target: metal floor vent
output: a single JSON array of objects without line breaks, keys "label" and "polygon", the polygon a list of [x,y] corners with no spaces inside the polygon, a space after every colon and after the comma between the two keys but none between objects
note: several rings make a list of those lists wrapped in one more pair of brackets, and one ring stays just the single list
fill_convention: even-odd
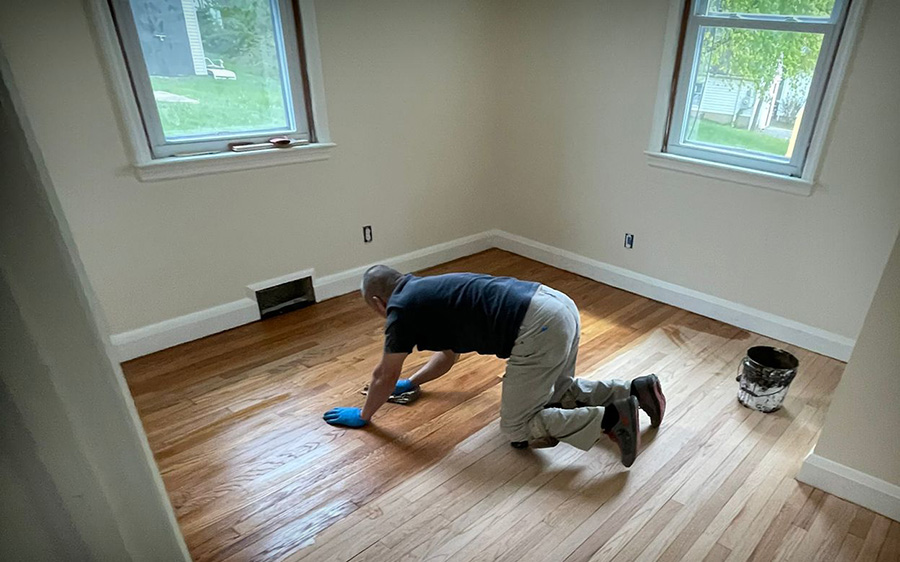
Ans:
[{"label": "metal floor vent", "polygon": [[261,289],[255,291],[256,300],[258,304],[261,318],[267,318],[307,306],[316,302],[312,277],[305,277]]}]

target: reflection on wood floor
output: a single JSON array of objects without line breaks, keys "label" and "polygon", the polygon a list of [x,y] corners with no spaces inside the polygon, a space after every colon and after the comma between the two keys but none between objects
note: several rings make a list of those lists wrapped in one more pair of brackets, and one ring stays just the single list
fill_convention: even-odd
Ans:
[{"label": "reflection on wood floor", "polygon": [[[469,354],[446,376],[424,387],[422,399],[410,406],[386,404],[368,430],[342,430],[322,423],[322,412],[336,405],[362,405],[360,393],[380,355],[383,325],[355,293],[128,362],[126,376],[192,556],[197,560],[502,560],[506,561],[657,560],[900,560],[900,524],[796,482],[793,477],[816,438],[844,363],[779,343],[800,357],[802,367],[781,412],[767,415],[745,409],[736,402],[735,370],[747,347],[772,340],[498,250],[490,250],[426,272],[475,271],[538,280],[571,295],[581,310],[583,327],[578,366],[579,376],[628,379],[654,371],[661,376],[670,410],[658,432],[643,417],[643,448],[630,471],[620,465],[613,445],[604,441],[585,453],[564,445],[537,451],[512,449],[499,433],[497,422],[503,361]],[[406,362],[410,373],[428,356],[419,352]]]}]

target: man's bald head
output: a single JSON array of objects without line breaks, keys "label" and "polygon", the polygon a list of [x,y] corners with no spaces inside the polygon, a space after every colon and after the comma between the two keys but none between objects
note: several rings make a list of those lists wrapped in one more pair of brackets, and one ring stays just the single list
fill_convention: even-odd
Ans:
[{"label": "man's bald head", "polygon": [[364,273],[361,288],[363,297],[371,306],[373,298],[377,297],[385,307],[388,300],[402,277],[401,273],[385,265],[376,265],[371,267]]}]

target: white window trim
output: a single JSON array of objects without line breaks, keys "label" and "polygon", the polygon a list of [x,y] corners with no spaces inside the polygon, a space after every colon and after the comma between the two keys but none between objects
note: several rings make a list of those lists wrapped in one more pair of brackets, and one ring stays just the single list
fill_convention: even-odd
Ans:
[{"label": "white window trim", "polygon": [[225,152],[214,154],[160,158],[153,158],[112,17],[106,0],[90,0],[88,4],[108,78],[117,105],[130,152],[129,156],[137,178],[142,181],[154,181],[320,160],[329,158],[331,149],[336,146],[331,140],[326,111],[323,79],[314,5],[314,0],[298,0],[310,94],[311,117],[316,136],[316,143],[288,148],[276,148],[240,153]]},{"label": "white window trim", "polygon": [[649,165],[656,167],[742,184],[772,189],[804,196],[811,195],[815,185],[825,143],[853,49],[856,42],[867,0],[852,0],[827,84],[823,94],[817,120],[809,144],[808,152],[800,177],[791,177],[662,152],[671,94],[672,80],[675,66],[682,13],[684,8],[684,0],[670,0],[670,4],[651,132],[648,148],[645,152]]}]

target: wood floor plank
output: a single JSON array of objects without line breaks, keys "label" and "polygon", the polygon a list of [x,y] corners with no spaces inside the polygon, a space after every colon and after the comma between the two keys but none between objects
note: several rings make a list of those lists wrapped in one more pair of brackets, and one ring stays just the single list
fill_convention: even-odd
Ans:
[{"label": "wood floor plank", "polygon": [[638,558],[642,560],[656,560],[677,540],[686,542],[683,537],[685,532],[693,534],[698,531],[685,531],[690,526],[697,527],[698,520],[704,520],[711,516],[715,509],[710,507],[711,503],[722,502],[715,497],[727,497],[728,493],[722,491],[723,487],[732,488],[737,485],[733,474],[759,444],[761,440],[767,439],[775,419],[756,416],[757,422],[746,423],[747,417],[734,416],[724,425],[737,424],[736,428],[730,431],[729,445],[704,449],[709,456],[709,461],[702,466],[693,469],[688,480],[673,496],[675,500],[683,503],[685,507],[680,514],[661,530],[645,545]]},{"label": "wood floor plank", "polygon": [[318,535],[316,544],[293,554],[289,559],[293,561],[310,559],[321,560],[347,560],[419,514],[431,505],[427,502],[407,499],[426,484],[430,492],[439,493],[464,487],[467,482],[473,482],[470,493],[475,497],[490,492],[492,484],[498,487],[504,483],[484,478],[485,474],[497,474],[500,467],[497,463],[506,460],[511,452],[505,440],[497,438],[496,421],[457,447],[435,465],[408,479]]},{"label": "wood floor plank", "polygon": [[878,556],[878,562],[895,562],[900,559],[900,522],[893,521],[883,543]]},{"label": "wood floor plank", "polygon": [[857,558],[857,562],[871,562],[876,560],[890,528],[891,524],[891,520],[877,514],[874,518]]},{"label": "wood floor plank", "polygon": [[817,516],[824,502],[827,498],[827,494],[821,490],[815,489],[797,515],[792,524],[805,530],[808,530],[816,516]]},{"label": "wood floor plank", "polygon": [[799,483],[790,498],[785,502],[777,515],[770,522],[763,534],[762,538],[754,545],[754,549],[748,559],[752,562],[762,562],[774,559],[779,547],[791,529],[791,523],[804,506],[809,498],[814,493],[815,489]]},{"label": "wood floor plank", "polygon": [[856,506],[829,494],[823,503],[818,515],[810,526],[805,537],[790,559],[796,561],[817,560],[828,561],[835,557],[855,515]]},{"label": "wood floor plank", "polygon": [[711,527],[717,520],[725,522],[732,519],[727,516],[723,516],[723,512],[732,502],[735,495],[757,471],[766,453],[784,436],[789,425],[785,420],[773,421],[765,435],[732,471],[721,485],[715,487],[712,496],[704,502],[687,525],[669,545],[659,558],[661,560],[701,559],[706,554],[699,545],[706,544],[709,549],[714,545],[719,536]]},{"label": "wood floor plank", "polygon": [[[336,405],[362,405],[361,390],[381,354],[383,322],[355,295],[348,295],[124,363],[123,368],[192,557],[198,561],[290,560],[295,561],[438,560],[446,561],[675,560],[898,560],[898,524],[791,480],[816,436],[843,368],[843,363],[498,250],[490,250],[427,270],[428,274],[475,271],[533,279],[567,292],[580,307],[582,326],[577,372],[588,379],[631,378],[653,371],[659,375],[669,400],[666,421],[660,430],[644,430],[642,449],[635,465],[627,470],[619,463],[614,445],[603,440],[586,453],[564,445],[540,451],[513,451],[500,434],[497,421],[503,360],[470,354],[463,356],[450,374],[424,387],[422,398],[410,407],[388,404],[370,428],[361,432],[334,428],[321,422],[321,413]],[[734,374],[747,347],[774,344],[796,353],[802,366],[781,412],[767,415],[745,409],[736,402]],[[404,373],[412,373],[429,355],[416,353],[408,361]]]},{"label": "wood floor plank", "polygon": [[732,551],[726,547],[718,543],[712,547],[707,555],[703,560],[703,562],[722,562],[728,559],[731,555]]},{"label": "wood floor plank", "polygon": [[842,542],[840,550],[835,558],[834,557],[835,562],[852,562],[856,561],[862,548],[864,541],[864,539],[851,534],[847,534]]},{"label": "wood floor plank", "polygon": [[[684,509],[684,505],[670,498],[664,506],[654,513],[652,517],[640,525],[638,530],[627,544],[616,553],[615,557],[611,559],[613,562],[633,560],[642,552],[647,544],[667,525],[675,518],[680,516],[680,512]],[[597,551],[595,558],[602,556],[601,551]]]},{"label": "wood floor plank", "polygon": [[854,519],[851,523],[848,533],[862,539],[865,539],[872,524],[875,518],[876,514],[870,510],[860,507]]},{"label": "wood floor plank", "polygon": [[779,546],[772,561],[775,562],[783,562],[790,559],[791,556],[804,539],[807,533],[805,529],[791,524],[790,528],[785,538]]}]

